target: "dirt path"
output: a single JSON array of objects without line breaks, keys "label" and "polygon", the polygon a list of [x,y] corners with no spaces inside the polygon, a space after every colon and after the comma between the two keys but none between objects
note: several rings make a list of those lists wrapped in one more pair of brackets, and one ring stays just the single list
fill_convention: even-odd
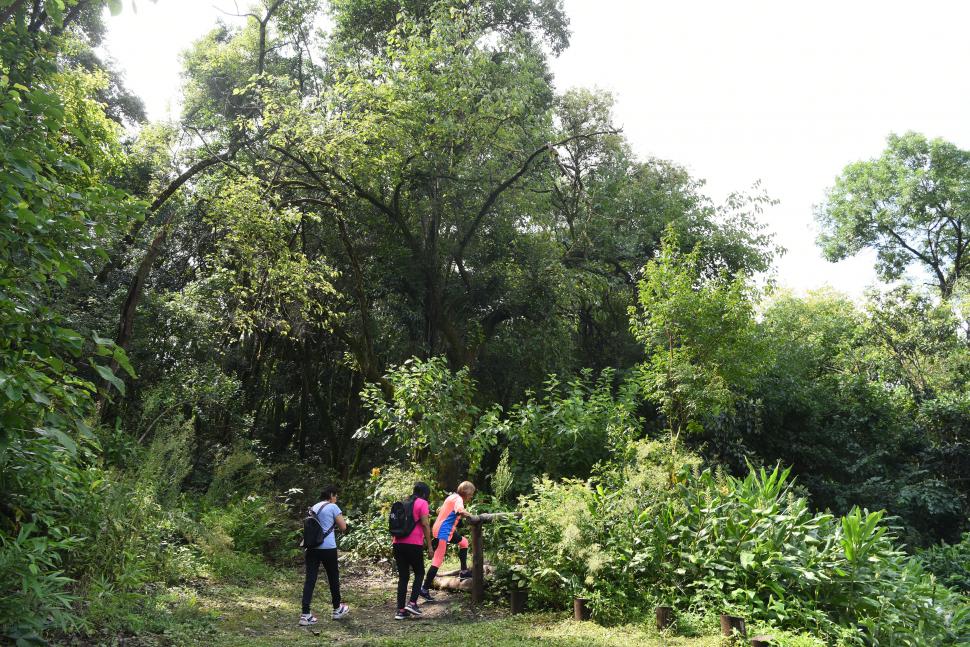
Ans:
[{"label": "dirt path", "polygon": [[217,618],[218,635],[206,644],[239,647],[257,647],[286,644],[309,644],[366,645],[376,641],[438,631],[444,626],[460,625],[501,618],[507,615],[507,610],[486,606],[478,608],[471,606],[468,593],[437,591],[435,601],[422,604],[423,617],[402,620],[394,620],[396,601],[396,577],[385,567],[341,564],[341,590],[344,601],[352,607],[349,616],[338,621],[330,620],[329,590],[323,573],[315,591],[312,611],[321,619],[315,627],[307,628],[297,626],[303,580],[302,572],[293,572],[270,581],[248,586],[211,586],[200,592],[200,604]]}]

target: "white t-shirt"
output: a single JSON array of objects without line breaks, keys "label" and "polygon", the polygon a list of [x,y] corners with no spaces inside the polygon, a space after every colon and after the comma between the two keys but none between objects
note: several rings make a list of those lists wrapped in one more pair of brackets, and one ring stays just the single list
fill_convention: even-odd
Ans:
[{"label": "white t-shirt", "polygon": [[310,508],[315,512],[325,534],[333,526],[335,531],[329,533],[325,538],[322,544],[312,547],[316,549],[337,549],[336,538],[335,518],[343,513],[335,503],[321,501]]}]

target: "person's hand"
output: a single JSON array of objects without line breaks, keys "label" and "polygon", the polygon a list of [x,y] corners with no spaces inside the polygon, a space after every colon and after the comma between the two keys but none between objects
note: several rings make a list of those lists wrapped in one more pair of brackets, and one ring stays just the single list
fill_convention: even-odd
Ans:
[{"label": "person's hand", "polygon": [[434,551],[433,549],[429,547],[428,550],[428,555],[429,559],[433,560],[434,556]]}]

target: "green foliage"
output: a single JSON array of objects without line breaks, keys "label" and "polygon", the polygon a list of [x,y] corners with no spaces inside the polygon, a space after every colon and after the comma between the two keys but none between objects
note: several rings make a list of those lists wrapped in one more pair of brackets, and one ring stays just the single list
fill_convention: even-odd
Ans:
[{"label": "green foliage", "polygon": [[478,468],[485,451],[496,443],[496,437],[490,428],[476,429],[475,424],[480,410],[474,405],[475,387],[466,368],[453,373],[441,357],[425,361],[412,359],[393,369],[385,376],[393,389],[393,396],[388,400],[377,384],[368,384],[360,394],[364,405],[372,414],[370,421],[357,432],[360,438],[376,437],[384,444],[392,443],[394,450],[405,453],[411,463],[428,466],[434,475],[434,481],[442,485],[456,480],[461,464],[466,464],[469,472],[474,473]]},{"label": "green foliage", "polygon": [[300,227],[307,216],[295,208],[279,209],[280,196],[269,195],[255,177],[243,177],[221,185],[206,216],[220,242],[208,259],[212,274],[203,284],[210,303],[218,303],[223,311],[218,313],[219,320],[228,321],[243,335],[260,330],[272,330],[283,336],[300,335],[304,327],[329,328],[332,324],[336,290],[332,284],[336,272],[320,257],[310,257],[303,251],[292,247],[292,232]]},{"label": "green foliage", "polygon": [[555,375],[547,377],[541,399],[528,392],[526,401],[513,405],[504,416],[500,408],[489,409],[477,424],[481,434],[506,440],[510,458],[507,463],[513,480],[507,487],[514,493],[526,492],[534,476],[542,474],[555,478],[570,476],[587,477],[595,464],[607,458],[635,434],[638,421],[635,414],[637,384],[627,383],[616,393],[614,386],[617,377],[612,369],[604,369],[595,380],[591,370],[585,370],[565,384]]},{"label": "green foliage", "polygon": [[818,242],[829,260],[839,260],[855,254],[865,248],[876,249],[878,259],[877,270],[883,280],[893,281],[902,277],[907,268],[915,264],[930,276],[945,300],[949,298],[960,278],[966,275],[970,257],[966,254],[969,243],[963,233],[967,223],[968,183],[970,179],[970,153],[942,139],[929,140],[918,133],[910,132],[900,136],[890,134],[885,152],[876,159],[849,164],[836,180],[817,216],[822,229]]},{"label": "green foliage", "polygon": [[70,580],[61,569],[62,554],[78,545],[77,539],[71,538],[64,528],[55,528],[49,536],[39,536],[33,523],[29,523],[22,526],[17,536],[0,535],[0,590],[6,592],[0,598],[0,626],[7,637],[17,640],[29,640],[49,625],[65,629],[75,627],[77,621],[72,608],[75,597],[67,592],[66,587]]},{"label": "green foliage", "polygon": [[660,407],[674,440],[682,433],[700,430],[703,416],[715,416],[732,410],[739,392],[759,370],[761,361],[754,325],[754,301],[751,287],[744,276],[732,277],[723,270],[713,275],[705,275],[699,246],[685,254],[680,252],[676,233],[670,228],[665,235],[658,257],[647,264],[639,288],[638,307],[630,309],[633,332],[646,348],[648,357],[641,371],[645,394]]},{"label": "green foliage", "polygon": [[118,128],[94,96],[108,84],[103,74],[72,65],[65,54],[87,48],[84,33],[61,33],[65,2],[5,3],[0,30],[0,318],[0,562],[4,563],[0,634],[23,640],[51,628],[68,629],[78,623],[66,591],[65,554],[80,543],[73,519],[96,481],[88,470],[97,448],[90,422],[97,379],[123,394],[124,385],[109,365],[113,363],[134,375],[123,350],[92,333],[72,330],[72,322],[54,307],[70,283],[91,270],[99,238],[111,227],[123,226],[137,211],[137,204],[104,181],[119,161]]},{"label": "green foliage", "polygon": [[388,531],[388,516],[391,506],[395,501],[404,500],[412,494],[415,482],[426,482],[432,489],[430,505],[433,513],[435,502],[443,500],[444,492],[436,487],[429,471],[419,466],[409,468],[392,465],[382,468],[374,468],[368,481],[366,503],[349,518],[349,531],[340,544],[341,549],[353,551],[355,555],[370,560],[391,559],[391,537]]},{"label": "green foliage", "polygon": [[369,481],[370,494],[368,498],[368,504],[371,509],[379,509],[383,512],[389,512],[390,505],[411,495],[415,482],[426,482],[432,489],[432,497],[441,496],[443,491],[435,487],[428,471],[419,467],[408,468],[392,465],[384,468],[375,468],[372,472]]},{"label": "green foliage", "polygon": [[898,517],[905,530],[902,538],[910,545],[925,545],[943,537],[955,540],[965,519],[966,490],[959,474],[964,468],[962,394],[965,389],[965,344],[956,338],[956,323],[950,311],[911,289],[900,288],[886,294],[872,295],[866,309],[857,308],[848,298],[829,292],[818,292],[801,299],[783,294],[768,304],[758,328],[767,361],[762,373],[753,380],[746,395],[758,405],[727,425],[720,437],[711,434],[703,439],[718,445],[717,456],[730,459],[738,470],[753,451],[765,460],[792,463],[816,507],[845,513],[854,505],[886,510]]},{"label": "green foliage", "polygon": [[[642,619],[659,600],[677,604],[682,629],[704,630],[718,610],[736,609],[797,645],[811,631],[830,641],[939,645],[964,639],[967,609],[898,550],[884,520],[892,514],[911,546],[955,538],[967,523],[970,354],[956,303],[966,263],[967,152],[914,134],[891,138],[884,156],[846,168],[821,211],[825,252],[834,259],[874,246],[883,278],[899,278],[913,262],[930,272],[945,302],[905,287],[870,296],[862,309],[833,294],[779,298],[758,317],[751,275],[769,268],[774,249],[756,218],[767,197],[734,195],[716,208],[684,169],[660,160],[639,160],[614,125],[612,96],[579,89],[556,95],[547,59],[569,41],[560,0],[336,0],[328,5],[334,28],[329,36],[313,28],[322,4],[311,0],[261,3],[243,28],[216,27],[185,55],[184,115],[179,123],[148,126],[122,142],[125,92],[93,52],[116,0],[0,2],[0,612],[2,638],[34,643],[54,631],[79,631],[102,643],[125,631],[165,632],[172,643],[205,641],[209,620],[189,593],[171,588],[199,578],[251,582],[294,554],[300,503],[275,497],[289,486],[311,492],[327,479],[342,483],[353,529],[343,546],[362,556],[387,557],[386,506],[408,495],[415,479],[451,487],[468,472],[495,494],[479,498],[480,509],[501,509],[522,492],[523,519],[486,529],[497,563],[512,563],[503,584],[529,580],[538,603],[563,607],[574,593],[589,595],[600,620]],[[966,589],[965,540],[923,552],[922,561],[944,581]],[[129,352],[94,333],[115,327],[117,304],[144,293]],[[700,470],[700,460],[676,446],[682,434],[742,479]],[[816,514],[782,472],[750,468],[754,464],[791,464],[813,507],[845,515]],[[675,442],[635,442],[666,426]],[[395,465],[361,480],[369,467]]]},{"label": "green foliage", "polygon": [[157,499],[165,506],[174,507],[182,490],[182,484],[192,469],[195,453],[194,422],[185,420],[176,415],[164,423],[160,424],[138,470],[137,480],[145,485],[154,489]]},{"label": "green foliage", "polygon": [[492,474],[490,479],[491,483],[492,491],[496,501],[500,502],[504,501],[512,489],[514,476],[510,466],[509,449],[507,446],[503,451],[495,470]]},{"label": "green foliage", "polygon": [[460,8],[469,12],[476,23],[500,36],[524,34],[543,39],[556,54],[568,45],[568,19],[563,9],[562,0],[501,0],[486,2],[459,3],[430,0],[337,0],[331,3],[331,11],[336,23],[336,41],[375,49],[385,45],[388,32],[392,31],[402,15],[425,20],[436,10],[446,7],[455,11]]},{"label": "green foliage", "polygon": [[864,334],[868,337],[870,347],[868,360],[879,373],[878,377],[888,383],[903,385],[915,401],[919,402],[961,387],[969,352],[958,336],[958,321],[950,304],[938,301],[926,292],[905,284],[884,292],[870,292],[868,296]]},{"label": "green foliage", "polygon": [[218,461],[213,471],[206,496],[207,500],[211,505],[219,506],[235,498],[247,496],[251,493],[265,491],[267,484],[267,468],[255,450],[257,448],[241,443],[236,446],[229,448],[224,457]]},{"label": "green foliage", "polygon": [[949,545],[945,543],[918,552],[918,558],[926,570],[934,574],[943,585],[962,592],[966,595],[970,593],[970,533],[964,533],[960,542]]},{"label": "green foliage", "polygon": [[299,542],[300,530],[285,505],[264,496],[249,495],[223,506],[215,507],[202,514],[201,520],[206,536],[202,541],[212,549],[210,554],[225,558],[223,553],[230,552],[256,557],[264,557],[276,560],[293,557]]},{"label": "green foliage", "polygon": [[656,480],[628,479],[628,468],[621,465],[599,485],[574,481],[561,483],[539,482],[535,494],[522,502],[523,515],[519,533],[512,536],[509,555],[516,555],[514,571],[528,582],[539,602],[563,608],[577,592],[590,597],[599,618],[614,621],[646,614],[658,603],[716,613],[733,612],[780,629],[810,632],[830,640],[862,645],[863,635],[875,644],[958,644],[968,632],[966,602],[934,581],[918,564],[895,547],[880,513],[865,513],[856,508],[840,520],[824,513],[812,513],[806,500],[795,495],[786,470],[751,470],[746,478],[721,477],[681,468],[676,486],[642,486]]}]

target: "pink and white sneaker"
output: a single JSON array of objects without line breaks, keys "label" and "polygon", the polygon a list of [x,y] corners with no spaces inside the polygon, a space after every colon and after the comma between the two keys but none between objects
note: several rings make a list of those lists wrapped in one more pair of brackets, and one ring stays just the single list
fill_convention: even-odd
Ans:
[{"label": "pink and white sneaker", "polygon": [[333,610],[332,617],[333,620],[337,620],[342,618],[349,614],[350,610],[349,606],[345,603],[341,603],[339,607]]},{"label": "pink and white sneaker", "polygon": [[314,615],[310,614],[301,614],[299,621],[299,626],[309,626],[314,625],[319,621]]}]

